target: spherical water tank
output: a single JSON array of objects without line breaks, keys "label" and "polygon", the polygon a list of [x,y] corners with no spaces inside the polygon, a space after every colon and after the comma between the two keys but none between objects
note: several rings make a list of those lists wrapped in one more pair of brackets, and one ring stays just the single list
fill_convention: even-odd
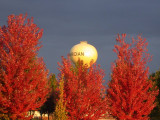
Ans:
[{"label": "spherical water tank", "polygon": [[87,41],[82,41],[78,44],[73,46],[70,51],[70,57],[74,64],[75,63],[80,59],[81,60],[83,60],[83,64],[87,64],[89,68],[91,61],[93,62],[91,63],[95,63],[98,57],[98,54],[96,48],[92,45],[87,43]]}]

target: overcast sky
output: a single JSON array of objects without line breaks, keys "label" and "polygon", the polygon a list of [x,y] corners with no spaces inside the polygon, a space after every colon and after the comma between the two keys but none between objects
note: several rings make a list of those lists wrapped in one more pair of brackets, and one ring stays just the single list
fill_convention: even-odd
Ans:
[{"label": "overcast sky", "polygon": [[18,15],[27,13],[29,18],[34,16],[34,23],[44,30],[43,36],[41,40],[43,45],[39,52],[39,56],[43,57],[47,67],[51,73],[58,74],[57,66],[58,68],[57,62],[61,60],[61,56],[67,56],[72,46],[84,40],[93,45],[97,48],[99,56],[97,62],[105,71],[106,75],[106,79],[109,79],[111,64],[116,58],[116,54],[112,51],[116,43],[115,38],[116,40],[117,33],[127,33],[127,35],[136,37],[139,33],[140,34],[147,39],[149,52],[153,57],[152,61],[149,64],[150,72],[154,72],[160,68],[160,0],[0,0],[0,26],[7,25],[7,16],[13,14]]}]

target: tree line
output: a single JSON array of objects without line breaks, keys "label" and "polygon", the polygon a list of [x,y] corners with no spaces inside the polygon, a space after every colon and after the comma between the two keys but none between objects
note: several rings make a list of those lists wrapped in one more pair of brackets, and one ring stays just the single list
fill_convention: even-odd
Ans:
[{"label": "tree line", "polygon": [[33,118],[33,114],[27,114],[31,111],[37,110],[42,114],[53,114],[55,120],[96,120],[111,116],[118,120],[144,120],[160,118],[159,113],[159,86],[160,72],[158,71],[152,74],[149,73],[149,67],[147,67],[147,63],[151,61],[151,57],[148,52],[146,39],[138,35],[137,38],[131,38],[133,42],[127,43],[127,34],[117,35],[117,45],[114,46],[114,51],[117,55],[117,59],[112,64],[111,75],[111,79],[106,85],[104,80],[105,72],[99,65],[94,64],[89,67],[80,60],[75,64],[73,65],[69,57],[65,58],[63,56],[61,62],[58,63],[59,67],[59,75],[49,74],[49,71],[46,67],[42,57],[41,58],[37,56],[39,50],[42,46],[39,41],[42,37],[43,31],[33,22],[33,18],[27,18],[27,15],[19,15],[12,15],[8,16],[7,26],[0,27],[0,119],[5,120],[23,120],[21,119],[29,120]]}]

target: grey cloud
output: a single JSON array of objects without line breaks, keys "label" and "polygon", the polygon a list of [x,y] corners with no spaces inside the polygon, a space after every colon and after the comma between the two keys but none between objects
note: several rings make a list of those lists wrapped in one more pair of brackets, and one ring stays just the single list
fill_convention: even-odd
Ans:
[{"label": "grey cloud", "polygon": [[153,56],[153,61],[149,65],[152,72],[156,71],[160,66],[159,60],[160,56],[159,52],[160,50],[159,46],[160,32],[160,6],[159,8],[160,0],[149,1],[151,0],[142,0],[140,1],[136,0],[132,1],[120,0],[121,1],[115,0],[58,0],[13,0],[15,1],[7,0],[4,1],[0,1],[0,26],[6,25],[7,17],[8,15],[13,14],[28,13],[28,17],[34,16],[34,21],[39,27],[44,29],[44,33],[41,40],[43,45],[39,52],[39,56],[43,56],[48,69],[52,72],[57,74],[57,62],[61,60],[61,56],[67,56],[72,46],[79,43],[79,41],[86,40],[97,48],[99,55],[97,63],[102,65],[100,66],[106,70],[106,74],[109,74],[110,70],[111,64],[116,58],[115,53],[111,50],[114,48],[115,40],[117,33],[127,33],[131,36],[135,36],[138,34],[142,33],[143,37],[146,37],[149,44],[148,48]]}]

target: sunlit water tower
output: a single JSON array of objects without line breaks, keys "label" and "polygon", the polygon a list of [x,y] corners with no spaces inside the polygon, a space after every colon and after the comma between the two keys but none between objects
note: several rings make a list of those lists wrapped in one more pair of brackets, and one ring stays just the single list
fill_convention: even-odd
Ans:
[{"label": "sunlit water tower", "polygon": [[80,43],[73,46],[70,51],[70,57],[74,64],[75,63],[80,59],[81,60],[83,60],[83,64],[87,64],[89,68],[91,62],[94,63],[95,63],[98,57],[98,53],[96,49],[93,45],[87,43],[87,41],[80,41]]}]

